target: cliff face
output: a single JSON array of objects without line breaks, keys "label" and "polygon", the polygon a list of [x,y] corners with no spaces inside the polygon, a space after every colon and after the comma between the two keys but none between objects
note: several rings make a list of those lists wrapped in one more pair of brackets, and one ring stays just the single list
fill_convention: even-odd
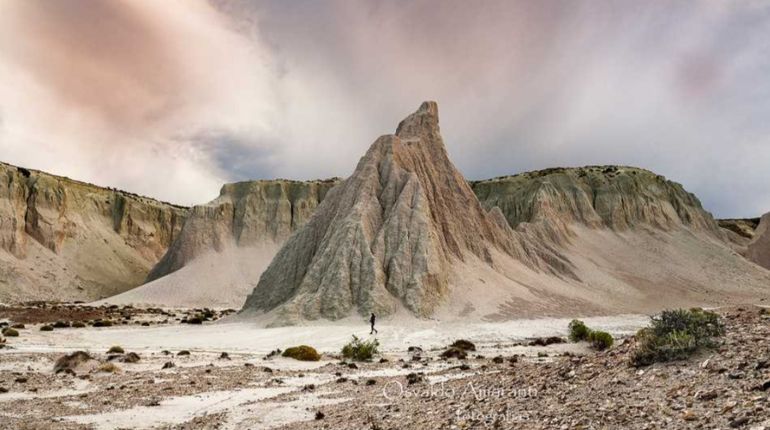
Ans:
[{"label": "cliff face", "polygon": [[316,181],[263,180],[234,183],[223,186],[219,197],[208,204],[195,206],[191,209],[180,233],[161,260],[148,275],[146,284],[105,301],[109,303],[185,307],[240,307],[256,281],[272,259],[280,246],[298,229],[305,224],[321,201],[337,183],[337,179]]},{"label": "cliff face", "polygon": [[57,176],[0,163],[0,300],[29,299],[93,299],[121,292],[140,284],[150,269],[162,256],[180,231],[187,209],[124,192],[103,188]]},{"label": "cliff face", "polygon": [[224,185],[218,198],[207,204],[192,207],[179,237],[173,243],[161,260],[148,275],[148,282],[180,269],[200,255],[210,251],[221,252],[229,247],[259,247],[268,244],[281,244],[296,230],[306,222],[325,195],[338,182],[337,178],[320,181],[311,181],[267,180],[242,182]]},{"label": "cliff face", "polygon": [[681,186],[649,171],[632,167],[614,166],[593,166],[578,168],[557,168],[519,174],[471,183],[474,191],[486,208],[499,207],[512,227],[516,227],[523,223],[558,220],[567,223],[577,223],[593,227],[605,227],[621,231],[643,224],[667,230],[682,225],[699,230],[706,231],[721,237],[721,233],[713,217],[703,209],[698,199]]},{"label": "cliff face", "polygon": [[732,232],[740,237],[749,241],[754,238],[755,232],[758,227],[760,222],[760,218],[752,218],[748,219],[719,219],[718,224],[721,228]]}]

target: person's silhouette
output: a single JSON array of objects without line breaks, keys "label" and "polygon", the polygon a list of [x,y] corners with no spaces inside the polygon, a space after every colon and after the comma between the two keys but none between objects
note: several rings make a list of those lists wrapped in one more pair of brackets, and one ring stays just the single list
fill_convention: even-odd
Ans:
[{"label": "person's silhouette", "polygon": [[370,320],[371,328],[370,335],[378,332],[375,327],[375,325],[376,317],[374,313],[371,313]]}]

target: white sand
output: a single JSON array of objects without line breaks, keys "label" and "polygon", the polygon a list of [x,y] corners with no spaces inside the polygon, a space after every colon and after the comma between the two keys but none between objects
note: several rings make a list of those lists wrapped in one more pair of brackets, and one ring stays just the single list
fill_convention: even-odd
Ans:
[{"label": "white sand", "polygon": [[[302,344],[312,345],[322,352],[337,353],[353,334],[365,338],[370,338],[368,326],[364,322],[352,326],[349,320],[341,324],[312,325],[274,328],[260,328],[250,322],[222,322],[198,326],[186,325],[181,326],[88,328],[82,329],[58,329],[52,332],[29,331],[14,344],[18,351],[40,352],[81,350],[106,351],[111,345],[120,345],[131,351],[189,350],[195,352],[217,352],[266,354],[275,349]],[[512,343],[530,337],[534,337],[566,334],[569,318],[517,320],[495,323],[441,323],[433,321],[412,322],[408,324],[391,325],[386,321],[379,325],[377,338],[385,352],[403,352],[410,346],[420,346],[424,349],[441,348],[459,338],[466,338],[480,345],[490,345]],[[647,323],[648,317],[641,315],[623,315],[619,316],[584,318],[585,322],[592,327],[605,330],[616,335],[632,333]],[[294,360],[285,360],[287,365],[297,365]]]},{"label": "white sand", "polygon": [[78,423],[91,425],[98,429],[133,428],[150,428],[165,424],[180,423],[201,415],[221,412],[236,408],[245,403],[270,398],[285,393],[293,391],[292,387],[263,387],[229,391],[207,392],[189,396],[181,396],[169,398],[160,402],[160,406],[143,406],[111,412],[89,415],[80,415],[64,418]]},{"label": "white sand", "polygon": [[227,247],[220,252],[212,251],[198,257],[177,271],[124,293],[96,302],[96,304],[108,304],[188,308],[200,307],[217,308],[231,308],[240,309],[246,297],[250,293],[262,273],[269,264],[278,249],[278,245],[266,244],[259,247]]},{"label": "white sand", "polygon": [[[179,368],[213,364],[217,366],[243,366],[245,361],[279,370],[301,370],[319,368],[337,360],[325,359],[319,362],[302,362],[284,358],[262,359],[270,350],[300,344],[309,344],[326,353],[337,353],[353,333],[368,339],[368,328],[365,323],[348,320],[334,324],[327,323],[297,327],[260,328],[252,322],[219,322],[200,326],[182,325],[151,327],[130,326],[120,327],[72,329],[58,329],[52,332],[28,331],[14,343],[14,349],[0,350],[0,364],[6,355],[33,352],[65,352],[79,349],[102,353],[115,344],[145,356],[140,363],[120,365],[125,372],[145,371],[159,368],[160,350],[192,350],[190,357],[172,357],[178,368],[166,370],[156,378],[174,378]],[[280,387],[257,386],[254,382],[241,389],[209,392],[163,399],[158,406],[141,406],[104,413],[62,417],[66,420],[102,429],[123,428],[153,428],[182,423],[203,415],[226,412],[224,429],[256,428],[265,429],[312,418],[314,411],[325,405],[350,400],[345,398],[318,397],[315,393],[302,391],[305,385],[329,383],[335,378],[333,373],[308,373],[303,377],[288,377]],[[533,355],[544,349],[512,345],[523,338],[565,334],[570,320],[549,318],[491,323],[457,323],[385,321],[378,327],[383,353],[390,358],[406,357],[409,345],[421,346],[425,351],[442,348],[458,338],[466,338],[476,343],[480,353],[489,356],[521,353]],[[610,317],[584,318],[587,325],[619,335],[631,333],[647,323],[647,316],[626,315]],[[384,369],[349,369],[345,375],[352,379],[402,375],[415,370],[396,367]],[[446,369],[451,363],[432,361],[418,369],[426,374],[430,384],[440,383],[464,374],[445,376],[432,374]],[[34,394],[38,396],[58,397],[86,392],[90,387],[85,383],[70,390]],[[587,346],[581,344],[562,344],[549,347],[551,354],[562,351],[583,352]],[[215,360],[220,351],[227,351],[233,360]],[[0,394],[0,401],[19,399],[18,395]],[[292,399],[270,400],[285,393],[292,393]],[[51,358],[47,358],[34,366],[52,366]],[[23,361],[15,361],[16,365],[25,365]]]}]

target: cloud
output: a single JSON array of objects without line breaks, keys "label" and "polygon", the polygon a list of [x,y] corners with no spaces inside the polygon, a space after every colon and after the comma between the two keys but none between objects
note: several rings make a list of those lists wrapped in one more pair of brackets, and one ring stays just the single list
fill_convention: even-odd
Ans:
[{"label": "cloud", "polygon": [[25,0],[0,4],[0,114],[4,119],[0,134],[0,146],[4,160],[184,203],[201,202],[213,197],[228,175],[205,150],[179,138],[216,129],[223,133],[269,136],[274,113],[270,54],[256,42],[228,28],[228,19],[205,2],[169,1],[56,1]]},{"label": "cloud", "polygon": [[215,0],[211,1],[61,1],[56,3],[22,0],[0,4],[0,159],[185,203],[208,201],[224,181],[273,177],[310,178],[347,175],[376,136],[391,132],[400,119],[428,98],[440,103],[442,129],[451,156],[468,178],[481,178],[552,166],[610,163],[644,166],[686,185],[718,216],[747,216],[770,210],[770,140],[770,56],[770,8],[764,2],[658,2],[626,3],[611,1],[376,1],[348,2]]}]

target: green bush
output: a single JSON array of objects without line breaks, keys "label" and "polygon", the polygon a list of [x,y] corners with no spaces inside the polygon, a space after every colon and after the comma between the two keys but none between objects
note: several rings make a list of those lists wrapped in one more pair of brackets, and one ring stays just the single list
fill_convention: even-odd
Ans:
[{"label": "green bush", "polygon": [[688,310],[681,309],[664,311],[660,315],[651,317],[651,326],[639,331],[636,336],[636,346],[631,356],[631,363],[636,366],[643,366],[658,362],[663,362],[686,359],[702,348],[710,348],[716,345],[715,338],[724,335],[724,327],[717,314],[697,308]]},{"label": "green bush", "polygon": [[591,343],[592,347],[600,351],[609,348],[613,345],[614,341],[613,337],[609,333],[602,331],[589,331],[588,338],[587,340]]},{"label": "green bush", "polygon": [[569,339],[573,342],[587,341],[590,333],[589,329],[582,321],[575,319],[570,322],[569,327]]},{"label": "green bush", "polygon": [[2,334],[7,337],[17,337],[19,336],[19,332],[15,329],[11,328],[6,328],[2,330]]},{"label": "green bush", "polygon": [[378,354],[379,343],[377,339],[367,341],[363,341],[353,334],[353,339],[341,349],[343,357],[359,361],[368,361],[372,359],[374,355]]},{"label": "green bush", "polygon": [[125,352],[123,348],[120,346],[117,345],[110,347],[106,354],[122,354]]},{"label": "green bush", "polygon": [[587,327],[584,322],[576,319],[571,321],[568,327],[570,341],[577,342],[585,341],[590,342],[593,348],[601,351],[611,347],[614,343],[614,339],[609,333],[602,331],[594,331]]},{"label": "green bush", "polygon": [[313,347],[305,345],[301,345],[295,347],[287,348],[282,354],[283,357],[287,357],[302,361],[319,361],[321,357],[320,355]]},{"label": "green bush", "polygon": [[703,310],[699,308],[694,308],[689,310],[680,309],[663,311],[660,315],[651,317],[652,329],[656,335],[661,336],[676,332],[686,332],[699,339],[707,340],[711,338],[720,336],[724,334],[724,326],[720,320],[718,315],[713,312]]}]

